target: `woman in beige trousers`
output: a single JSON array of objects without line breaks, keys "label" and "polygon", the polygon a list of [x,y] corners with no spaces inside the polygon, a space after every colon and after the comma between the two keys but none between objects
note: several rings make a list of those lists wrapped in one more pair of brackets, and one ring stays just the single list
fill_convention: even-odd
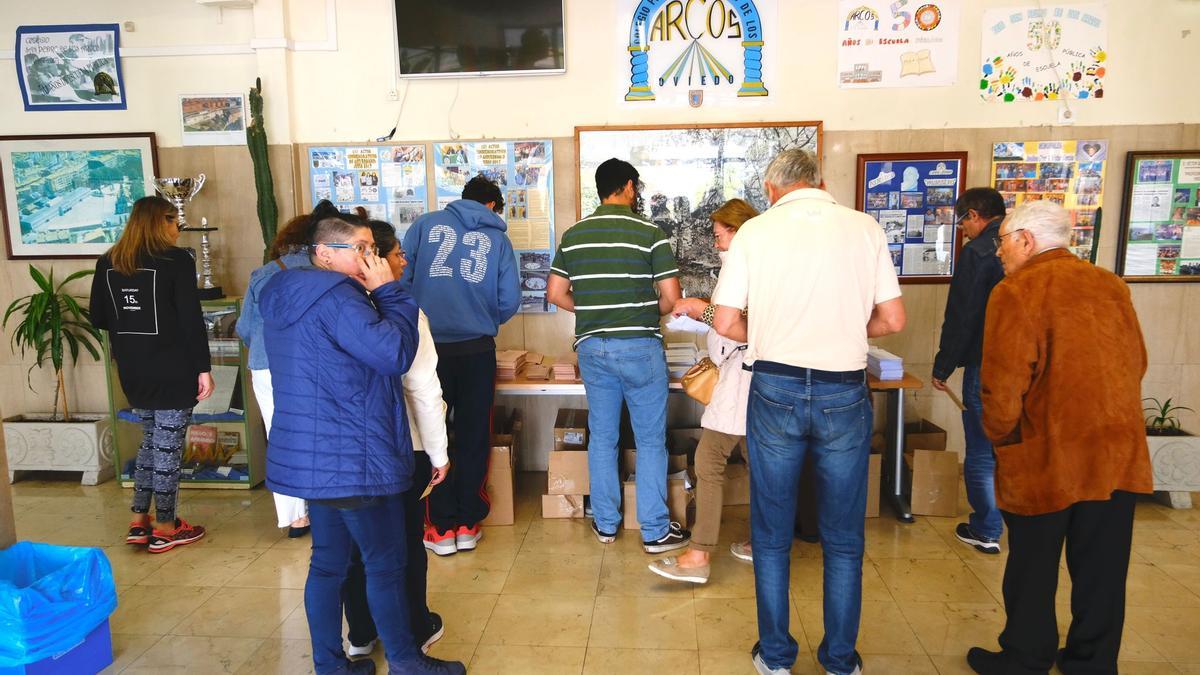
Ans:
[{"label": "woman in beige trousers", "polygon": [[[751,374],[742,368],[746,345],[725,338],[710,329],[706,337],[709,357],[719,369],[719,379],[701,419],[702,434],[695,455],[696,485],[696,517],[689,550],[678,556],[654,561],[649,565],[652,572],[670,579],[695,583],[706,583],[710,573],[710,558],[717,548],[723,507],[723,488],[726,466],[735,447],[742,447],[742,456],[748,458],[745,448],[746,412]],[[711,215],[716,248],[723,256],[738,229],[758,212],[742,199],[734,199],[727,202]],[[715,307],[699,298],[684,298],[677,302],[673,312],[676,316],[684,314],[711,326]],[[733,542],[730,553],[741,561],[752,562],[750,542]]]}]

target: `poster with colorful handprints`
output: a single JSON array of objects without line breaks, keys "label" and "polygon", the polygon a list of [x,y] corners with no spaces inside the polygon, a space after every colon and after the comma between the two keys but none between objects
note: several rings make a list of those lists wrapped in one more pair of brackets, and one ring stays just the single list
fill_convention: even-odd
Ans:
[{"label": "poster with colorful handprints", "polygon": [[991,177],[991,186],[1001,194],[1009,210],[1031,201],[1044,200],[1060,204],[1071,213],[1072,236],[1069,248],[1081,259],[1095,262],[1095,244],[1098,238],[1102,208],[1102,194],[1108,148],[1106,140],[1081,140],[1077,141],[1004,142],[994,144]]},{"label": "poster with colorful handprints", "polygon": [[1030,101],[1103,98],[1104,94],[1104,79],[1108,65],[1107,44],[1107,8],[1102,4],[999,8],[985,11],[983,21],[980,85],[981,97],[987,101]]}]

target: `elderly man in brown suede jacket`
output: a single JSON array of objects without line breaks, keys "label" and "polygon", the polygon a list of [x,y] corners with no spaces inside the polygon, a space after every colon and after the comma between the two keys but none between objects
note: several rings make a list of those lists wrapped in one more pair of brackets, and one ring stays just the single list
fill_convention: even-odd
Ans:
[{"label": "elderly man in brown suede jacket", "polygon": [[[1067,249],[1071,232],[1068,212],[1056,204],[1038,201],[1016,208],[999,229],[997,250],[1008,276],[993,289],[987,308],[981,378],[985,430],[996,448],[996,497],[1009,531],[1009,554],[1002,586],[1007,622],[999,638],[1000,653],[972,647],[966,658],[976,673],[1047,673],[1056,661],[1062,673],[1116,673],[1124,616],[1125,584],[1130,554],[1135,494],[1152,492],[1152,478],[1141,407],[1141,381],[1147,366],[1146,351],[1127,285],[1113,274],[1077,258]],[[1072,620],[1064,649],[1059,651],[1054,601],[1063,542],[1072,583]]]}]

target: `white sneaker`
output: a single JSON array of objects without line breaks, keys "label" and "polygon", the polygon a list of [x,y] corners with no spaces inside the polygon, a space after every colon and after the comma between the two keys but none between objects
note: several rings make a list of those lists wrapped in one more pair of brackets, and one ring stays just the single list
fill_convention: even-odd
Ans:
[{"label": "white sneaker", "polygon": [[378,639],[373,639],[363,646],[356,646],[351,643],[347,651],[347,657],[358,657],[371,655],[377,643]]},{"label": "white sneaker", "polygon": [[789,670],[785,668],[772,668],[766,664],[761,655],[760,650],[760,646],[757,642],[753,647],[751,652],[752,656],[752,663],[755,670],[759,675],[789,675]]}]

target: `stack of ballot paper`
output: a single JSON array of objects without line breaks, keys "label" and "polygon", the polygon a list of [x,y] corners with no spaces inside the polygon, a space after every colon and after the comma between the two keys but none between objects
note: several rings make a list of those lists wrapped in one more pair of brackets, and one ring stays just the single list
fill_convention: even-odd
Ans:
[{"label": "stack of ballot paper", "polygon": [[578,379],[576,368],[576,357],[573,353],[568,355],[561,356],[554,359],[552,369],[553,379],[561,381],[574,381]]},{"label": "stack of ballot paper", "polygon": [[505,350],[496,352],[496,378],[502,380],[511,380],[515,379],[517,373],[524,364],[526,359],[527,352],[524,350]]},{"label": "stack of ballot paper", "polygon": [[520,372],[526,380],[548,380],[550,372],[549,368],[543,364],[545,358],[542,354],[531,352],[526,355],[524,370]]},{"label": "stack of ballot paper", "polygon": [[691,342],[667,342],[666,347],[666,359],[669,373],[672,378],[681,378],[699,359],[696,345]]},{"label": "stack of ballot paper", "polygon": [[904,378],[903,363],[902,358],[878,347],[869,348],[867,369],[869,373],[875,376],[880,380],[900,380]]}]

